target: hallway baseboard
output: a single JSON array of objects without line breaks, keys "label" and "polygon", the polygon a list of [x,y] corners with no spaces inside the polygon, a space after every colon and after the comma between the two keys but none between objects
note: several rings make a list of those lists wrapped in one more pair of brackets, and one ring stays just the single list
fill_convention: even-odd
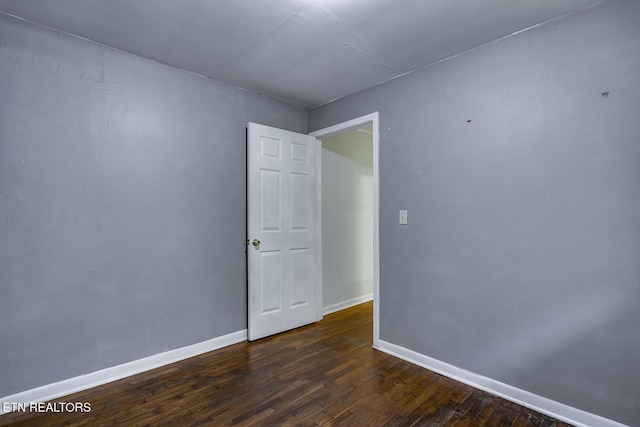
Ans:
[{"label": "hallway baseboard", "polygon": [[373,295],[374,294],[370,293],[365,295],[335,304],[328,306],[323,308],[323,315],[325,315],[338,311],[366,302],[373,300]]}]

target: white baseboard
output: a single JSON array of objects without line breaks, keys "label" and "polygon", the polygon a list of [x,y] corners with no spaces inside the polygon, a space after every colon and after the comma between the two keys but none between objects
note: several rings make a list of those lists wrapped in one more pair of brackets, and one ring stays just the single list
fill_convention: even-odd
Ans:
[{"label": "white baseboard", "polygon": [[329,306],[323,308],[323,315],[325,315],[338,311],[360,304],[366,302],[373,300],[373,295],[374,294],[370,293],[365,295],[345,301]]},{"label": "white baseboard", "polygon": [[468,371],[397,345],[379,339],[378,349],[384,352],[402,359],[473,387],[490,393],[520,405],[569,423],[579,427],[628,427],[623,424],[552,400],[472,372]]},{"label": "white baseboard", "polygon": [[0,398],[0,414],[4,413],[3,408],[5,402],[18,403],[33,403],[44,402],[114,381],[192,357],[230,345],[247,340],[247,329],[229,334],[191,345],[172,350],[129,362],[76,377],[28,390],[15,394]]}]

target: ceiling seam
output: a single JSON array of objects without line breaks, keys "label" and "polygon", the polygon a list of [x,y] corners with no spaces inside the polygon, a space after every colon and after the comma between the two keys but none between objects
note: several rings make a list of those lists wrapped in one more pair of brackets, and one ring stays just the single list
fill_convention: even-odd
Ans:
[{"label": "ceiling seam", "polygon": [[583,7],[556,17],[551,18],[510,34],[506,35],[469,49],[446,57],[417,68],[408,71],[375,84],[366,88],[333,99],[307,108],[307,112],[355,94],[384,84],[413,73],[424,70],[441,63],[448,61],[477,50],[483,49],[493,44],[528,31],[568,17],[592,8],[598,7],[609,0],[603,0],[598,3]]},{"label": "ceiling seam", "polygon": [[45,24],[22,17],[14,15],[8,12],[0,10],[0,15],[4,15],[22,21],[45,28],[51,31],[91,43],[95,44],[101,47],[115,50],[128,55],[132,55],[147,61],[149,61],[181,71],[202,78],[245,92],[249,93],[294,107],[306,110],[310,108],[304,103],[296,102],[292,100],[279,98],[273,95],[260,92],[254,89],[250,89],[243,87],[189,70],[151,58],[114,46],[100,42],[55,28]]}]

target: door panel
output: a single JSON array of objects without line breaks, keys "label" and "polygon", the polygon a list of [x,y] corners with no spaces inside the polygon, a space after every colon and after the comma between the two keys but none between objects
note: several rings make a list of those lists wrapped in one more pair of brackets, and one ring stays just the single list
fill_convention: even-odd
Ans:
[{"label": "door panel", "polygon": [[248,123],[248,230],[249,308],[248,337],[253,340],[317,321],[321,316],[318,299],[322,296],[318,276],[320,265],[318,245],[319,233],[317,213],[317,163],[318,141],[310,136],[256,124]]},{"label": "door panel", "polygon": [[282,290],[281,283],[281,255],[280,251],[265,251],[259,253],[260,259],[260,315],[281,311]]}]

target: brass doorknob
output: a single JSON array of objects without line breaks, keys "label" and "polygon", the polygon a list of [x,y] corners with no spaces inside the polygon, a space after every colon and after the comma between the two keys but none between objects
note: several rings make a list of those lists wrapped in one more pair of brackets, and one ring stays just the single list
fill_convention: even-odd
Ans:
[{"label": "brass doorknob", "polygon": [[261,243],[260,240],[256,239],[253,239],[252,243],[254,247],[258,247],[260,244]]}]

